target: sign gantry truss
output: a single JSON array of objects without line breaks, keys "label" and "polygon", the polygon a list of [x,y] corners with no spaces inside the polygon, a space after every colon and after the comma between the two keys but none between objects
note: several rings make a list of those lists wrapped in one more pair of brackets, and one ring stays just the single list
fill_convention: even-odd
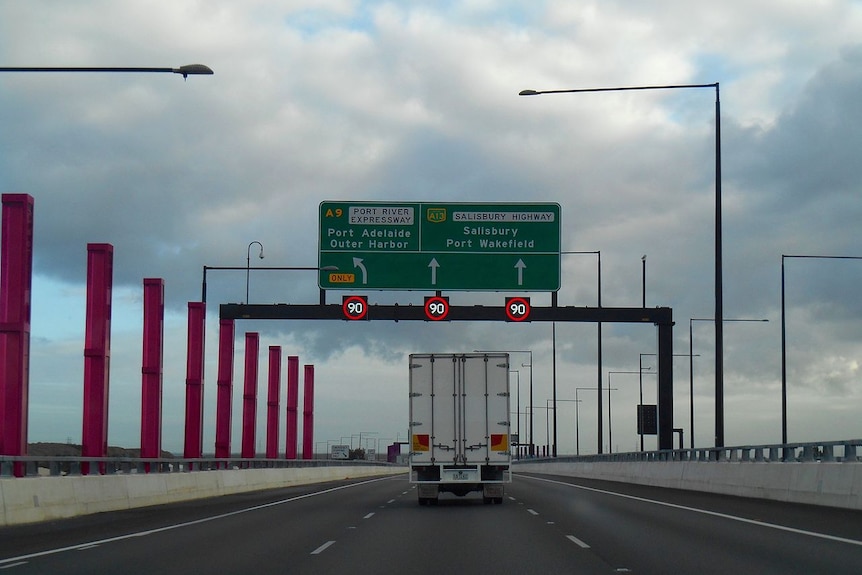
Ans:
[{"label": "sign gantry truss", "polygon": [[[658,449],[663,450],[673,449],[673,372],[672,309],[664,307],[648,308],[589,307],[555,306],[530,307],[528,321],[555,322],[629,323],[654,324],[658,331],[658,347],[657,351],[658,367]],[[220,305],[220,319],[227,320],[347,320],[343,304],[242,304],[230,303]],[[361,320],[416,321],[430,321],[423,305],[375,305],[368,306]],[[449,306],[445,321],[511,321],[504,306],[454,306]]]}]

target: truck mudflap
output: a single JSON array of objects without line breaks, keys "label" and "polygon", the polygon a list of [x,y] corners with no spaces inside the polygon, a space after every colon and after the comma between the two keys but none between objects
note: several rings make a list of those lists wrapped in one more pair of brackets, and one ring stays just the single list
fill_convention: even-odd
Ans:
[{"label": "truck mudflap", "polygon": [[503,502],[504,492],[504,485],[501,483],[485,483],[482,490],[483,494],[483,502],[486,504],[492,503],[496,504],[500,504]]}]

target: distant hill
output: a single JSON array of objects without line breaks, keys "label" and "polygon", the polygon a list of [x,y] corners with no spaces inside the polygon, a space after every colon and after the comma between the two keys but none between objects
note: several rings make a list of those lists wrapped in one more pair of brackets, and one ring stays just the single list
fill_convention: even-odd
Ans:
[{"label": "distant hill", "polygon": [[[40,442],[28,444],[28,455],[33,456],[55,457],[58,456],[81,457],[82,445],[62,443]],[[108,446],[108,457],[115,457],[136,458],[140,457],[140,448],[127,448],[112,446]],[[163,450],[161,453],[161,458],[173,458],[174,454]]]}]

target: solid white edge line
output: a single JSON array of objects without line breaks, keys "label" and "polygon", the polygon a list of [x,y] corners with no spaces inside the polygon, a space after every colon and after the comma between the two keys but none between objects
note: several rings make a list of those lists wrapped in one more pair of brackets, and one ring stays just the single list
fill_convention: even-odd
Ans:
[{"label": "solid white edge line", "polygon": [[330,540],[319,547],[312,552],[311,551],[311,555],[315,555],[320,554],[324,551],[329,547],[335,543],[335,541],[334,540]]},{"label": "solid white edge line", "polygon": [[859,546],[862,546],[862,541],[851,539],[784,526],[706,510],[655,500],[594,488],[572,484],[554,480],[518,474],[521,477],[575,488],[633,500],[702,514],[726,519],[748,524],[760,526],[807,536]]},{"label": "solid white edge line", "polygon": [[4,559],[0,559],[0,568],[7,564],[17,561],[50,555],[133,538],[204,523],[270,507],[276,506],[312,497],[380,481],[389,480],[396,476],[388,476],[335,487],[316,492],[309,493],[286,499],[272,502],[213,516],[144,531],[58,548]]},{"label": "solid white edge line", "polygon": [[586,549],[590,549],[590,545],[589,545],[583,541],[572,535],[568,535],[565,537],[582,548]]},{"label": "solid white edge line", "polygon": [[15,567],[27,564],[27,562],[25,561],[19,561],[21,562],[7,564],[7,565],[0,566],[0,569],[6,569]]}]

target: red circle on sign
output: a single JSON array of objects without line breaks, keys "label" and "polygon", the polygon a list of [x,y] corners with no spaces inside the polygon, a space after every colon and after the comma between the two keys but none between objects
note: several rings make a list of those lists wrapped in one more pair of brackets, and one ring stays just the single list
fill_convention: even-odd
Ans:
[{"label": "red circle on sign", "polygon": [[447,298],[437,296],[426,298],[424,309],[426,317],[430,320],[435,321],[444,320],[448,315],[450,307]]},{"label": "red circle on sign", "polygon": [[521,297],[506,298],[506,303],[505,312],[508,319],[515,322],[524,321],[529,317],[531,308],[530,307],[529,298]]},{"label": "red circle on sign", "polygon": [[344,298],[342,308],[345,317],[350,320],[360,320],[365,318],[368,310],[367,300],[361,296],[349,296]]}]

